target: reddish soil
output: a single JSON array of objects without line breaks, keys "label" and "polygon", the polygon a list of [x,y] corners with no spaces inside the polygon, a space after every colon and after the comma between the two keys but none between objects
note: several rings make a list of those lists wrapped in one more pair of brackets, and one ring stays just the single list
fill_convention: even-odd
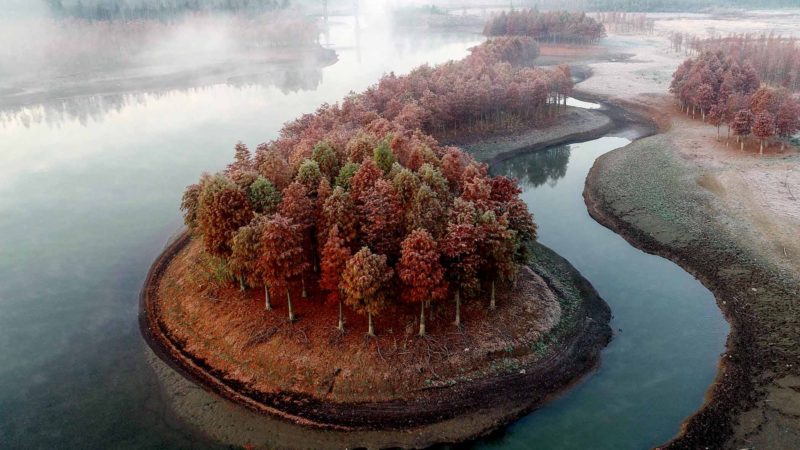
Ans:
[{"label": "reddish soil", "polygon": [[348,311],[345,334],[335,330],[337,306],[323,304],[315,291],[305,300],[295,293],[298,321],[287,323],[284,297],[273,294],[274,311],[264,311],[263,290],[245,291],[215,286],[201,261],[200,245],[184,235],[168,248],[152,268],[142,293],[142,330],[151,345],[162,358],[199,385],[257,411],[281,417],[300,424],[333,429],[408,429],[476,413],[485,408],[507,405],[506,414],[481,430],[481,434],[496,428],[530,410],[596,365],[600,351],[610,339],[609,310],[587,282],[555,254],[546,253],[556,267],[524,269],[516,286],[500,289],[497,310],[490,312],[476,299],[464,304],[462,330],[452,327],[452,303],[434,306],[428,320],[429,337],[416,337],[418,308],[390,310],[376,319],[378,338],[365,338],[366,320]]}]

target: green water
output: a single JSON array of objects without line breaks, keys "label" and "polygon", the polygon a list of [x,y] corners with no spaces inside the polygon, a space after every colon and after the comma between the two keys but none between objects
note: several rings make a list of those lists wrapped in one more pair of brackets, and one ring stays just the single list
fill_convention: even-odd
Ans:
[{"label": "green water", "polygon": [[701,405],[706,391],[716,373],[716,364],[724,348],[728,327],[710,292],[691,276],[668,260],[638,251],[616,234],[596,223],[588,214],[582,196],[586,176],[596,157],[631,142],[627,138],[605,137],[593,141],[558,147],[508,160],[492,166],[492,174],[517,177],[524,190],[522,196],[533,212],[539,227],[540,241],[568,259],[594,286],[612,308],[614,339],[602,355],[601,366],[590,378],[557,400],[513,425],[501,437],[479,444],[479,448],[644,449],[666,442],[678,432],[681,421]]},{"label": "green water", "polygon": [[[338,50],[340,61],[329,68],[285,67],[265,79],[235,80],[188,88],[104,96],[90,95],[0,112],[0,448],[119,449],[227,448],[229,442],[218,443],[193,426],[173,417],[161,382],[146,359],[148,352],[137,326],[138,293],[150,264],[181,224],[178,208],[181,191],[205,170],[218,170],[231,160],[233,144],[240,139],[252,147],[275,136],[283,123],[374,83],[384,71],[406,72],[416,65],[461,57],[482,38],[467,34],[400,36],[382,31],[383,23],[361,24],[368,33],[359,35],[346,19],[333,19],[327,41]],[[604,354],[601,370],[565,396],[509,428],[505,435],[475,445],[508,448],[644,448],[664,441],[676,432],[682,419],[698,407],[713,376],[727,328],[710,295],[693,278],[665,260],[639,252],[589,218],[580,195],[585,174],[596,156],[625,143],[624,139],[608,138],[518,158],[493,168],[523,179],[526,197],[541,227],[541,241],[569,259],[597,288],[615,312],[614,328],[622,328]],[[273,442],[284,447],[296,442]]]}]

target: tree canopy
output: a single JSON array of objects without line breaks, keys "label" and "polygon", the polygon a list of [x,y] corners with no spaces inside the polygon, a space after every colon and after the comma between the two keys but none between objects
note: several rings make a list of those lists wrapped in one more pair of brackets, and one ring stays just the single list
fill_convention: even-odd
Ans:
[{"label": "tree canopy", "polygon": [[[278,139],[258,146],[253,155],[243,143],[236,144],[234,161],[221,173],[204,176],[186,190],[181,206],[190,231],[203,240],[206,250],[227,262],[240,285],[264,288],[268,310],[270,292],[286,295],[290,321],[295,319],[292,307],[293,294],[315,282],[331,302],[349,306],[370,319],[370,333],[374,331],[373,318],[389,306],[401,308],[405,302],[420,304],[420,333],[425,333],[424,314],[429,302],[454,297],[460,324],[460,301],[478,296],[484,286],[491,287],[487,305],[495,306],[494,284],[514,278],[519,264],[525,262],[526,243],[536,239],[536,227],[513,179],[489,176],[488,169],[458,148],[441,146],[434,135],[522,118],[556,118],[559,104],[571,88],[567,69],[541,70],[503,61],[504,47],[491,40],[462,61],[435,67],[422,66],[403,78],[389,74],[365,93],[349,95],[341,104],[328,105],[285,125]],[[529,89],[530,101],[518,102],[517,96]],[[478,97],[469,89],[480,86]]]}]

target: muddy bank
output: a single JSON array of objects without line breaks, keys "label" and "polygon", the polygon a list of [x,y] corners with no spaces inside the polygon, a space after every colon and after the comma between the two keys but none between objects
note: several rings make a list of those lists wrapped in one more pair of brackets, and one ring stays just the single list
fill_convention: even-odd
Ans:
[{"label": "muddy bank", "polygon": [[609,326],[610,311],[588,282],[565,261],[539,244],[532,245],[531,269],[544,280],[560,301],[578,308],[574,323],[559,322],[563,336],[559,341],[558,351],[528,366],[519,366],[498,375],[422,390],[412,399],[377,402],[333,402],[326,399],[288,391],[275,394],[256,391],[207,365],[205,361],[194,358],[185,351],[185,343],[174,339],[170,330],[165,329],[158,295],[158,288],[169,265],[186,247],[190,240],[187,236],[182,236],[167,248],[151,269],[141,296],[140,324],[146,340],[162,360],[202,387],[249,409],[311,428],[353,432],[380,431],[372,439],[382,439],[383,431],[392,430],[412,433],[394,433],[392,438],[407,436],[408,442],[394,441],[393,446],[418,447],[440,442],[460,442],[478,437],[497,429],[531,411],[551,396],[568,387],[597,364],[600,352],[612,337]]},{"label": "muddy bank", "polygon": [[646,138],[598,158],[587,179],[584,195],[589,212],[599,222],[621,235],[637,248],[670,259],[695,276],[712,292],[731,326],[726,352],[721,356],[718,374],[703,407],[683,424],[681,433],[664,448],[800,448],[800,376],[800,314],[800,285],[797,274],[781,270],[748,246],[745,233],[736,233],[737,219],[704,188],[700,171],[692,162],[679,157],[670,138],[663,134]]},{"label": "muddy bank", "polygon": [[468,142],[460,142],[456,140],[450,140],[447,144],[458,145],[466,149],[478,160],[489,164],[511,158],[519,154],[538,150],[563,143],[590,140],[601,137],[615,127],[615,122],[605,111],[568,107],[567,111],[559,116],[558,123],[544,128],[539,128],[506,134],[500,134],[477,139],[472,139]]}]

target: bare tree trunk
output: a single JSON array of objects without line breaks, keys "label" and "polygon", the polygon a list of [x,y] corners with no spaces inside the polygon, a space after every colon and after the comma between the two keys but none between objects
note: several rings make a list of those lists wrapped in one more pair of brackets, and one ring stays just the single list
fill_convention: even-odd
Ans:
[{"label": "bare tree trunk", "polygon": [[288,307],[289,321],[292,322],[296,319],[295,318],[292,305],[291,297],[289,289],[287,287],[287,301]]},{"label": "bare tree trunk", "polygon": [[762,155],[763,155],[764,144],[764,140],[762,139],[760,139],[760,150],[759,154]]},{"label": "bare tree trunk", "polygon": [[343,312],[343,307],[342,302],[343,301],[339,300],[339,313],[338,328],[340,331],[344,331]]},{"label": "bare tree trunk", "polygon": [[426,332],[425,325],[425,302],[420,302],[421,304],[420,323],[419,332],[419,336],[425,336]]},{"label": "bare tree trunk", "polygon": [[271,312],[272,308],[270,300],[269,288],[267,284],[264,285],[265,297],[265,309]]},{"label": "bare tree trunk", "polygon": [[495,295],[495,280],[493,279],[491,283],[490,305],[490,309],[494,310],[496,308]]},{"label": "bare tree trunk", "polygon": [[461,304],[460,297],[460,291],[458,288],[455,293],[456,311],[455,321],[454,323],[456,327],[460,327],[461,325],[460,308]]},{"label": "bare tree trunk", "polygon": [[240,289],[240,291],[245,291],[245,286],[244,282],[243,277],[238,277],[239,281]]},{"label": "bare tree trunk", "polygon": [[743,151],[744,149],[744,141],[742,138],[740,141],[740,151]]},{"label": "bare tree trunk", "polygon": [[301,276],[302,294],[302,298],[307,298],[307,295],[305,281],[304,275]]},{"label": "bare tree trunk", "polygon": [[373,325],[372,314],[368,312],[368,335],[373,337],[375,336],[374,329]]}]

